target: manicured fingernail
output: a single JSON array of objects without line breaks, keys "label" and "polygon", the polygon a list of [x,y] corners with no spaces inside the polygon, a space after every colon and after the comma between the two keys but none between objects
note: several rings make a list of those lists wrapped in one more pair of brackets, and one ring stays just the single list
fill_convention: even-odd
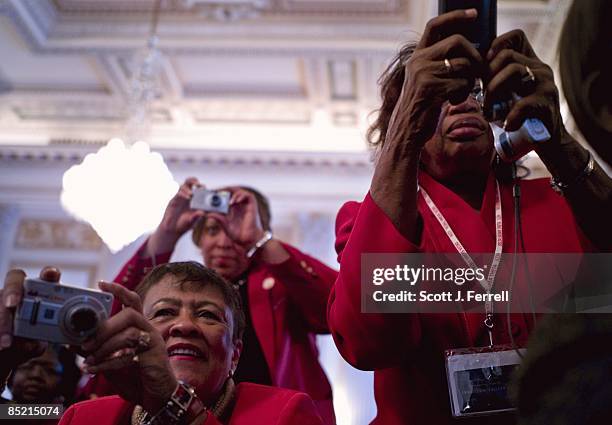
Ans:
[{"label": "manicured fingernail", "polygon": [[16,295],[12,294],[9,294],[6,299],[5,302],[5,307],[10,308],[15,307],[17,304],[17,299]]},{"label": "manicured fingernail", "polygon": [[478,13],[477,14],[477,9],[473,8],[465,10],[465,15],[468,17],[476,17]]},{"label": "manicured fingernail", "polygon": [[9,348],[12,344],[12,336],[9,334],[5,334],[1,336],[0,341],[0,348],[4,349]]}]

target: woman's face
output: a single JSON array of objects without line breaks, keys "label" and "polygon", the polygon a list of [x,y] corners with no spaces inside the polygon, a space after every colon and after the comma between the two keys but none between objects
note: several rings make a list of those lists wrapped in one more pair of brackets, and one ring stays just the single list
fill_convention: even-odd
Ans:
[{"label": "woman's face", "polygon": [[247,269],[249,265],[245,249],[233,241],[227,234],[221,225],[213,218],[207,216],[199,243],[205,264],[226,279],[232,281],[244,273]]},{"label": "woman's face", "polygon": [[436,131],[433,137],[426,143],[422,156],[422,162],[429,174],[436,177],[440,180],[448,180],[459,174],[471,173],[485,174],[489,171],[494,152],[492,132],[488,123],[484,118],[479,103],[470,95],[463,103],[455,105],[445,102],[442,107]]},{"label": "woman's face", "polygon": [[54,351],[49,347],[42,356],[33,359],[21,365],[15,370],[12,381],[11,389],[13,396],[13,400],[19,403],[50,403],[56,401],[55,399],[59,394],[59,385],[61,378],[58,367],[60,367],[58,358]]},{"label": "woman's face", "polygon": [[220,290],[213,285],[204,287],[184,285],[182,290],[176,284],[177,278],[167,274],[160,282],[150,288],[146,294],[143,303],[145,317],[162,335],[165,342],[171,367],[177,380],[183,381],[193,386],[205,403],[213,401],[221,389],[230,372],[235,370],[241,352],[242,341],[233,341],[234,322],[231,309],[227,306]]}]

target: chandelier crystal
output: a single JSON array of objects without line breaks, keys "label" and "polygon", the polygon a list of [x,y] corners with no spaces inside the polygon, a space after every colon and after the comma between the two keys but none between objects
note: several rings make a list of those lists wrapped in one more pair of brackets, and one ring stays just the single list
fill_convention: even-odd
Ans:
[{"label": "chandelier crystal", "polygon": [[64,173],[62,194],[60,198],[63,208],[77,219],[88,222],[113,253],[118,251],[145,233],[153,231],[161,220],[166,206],[179,187],[160,154],[150,151],[149,145],[142,140],[148,139],[151,126],[151,103],[159,96],[161,66],[163,58],[158,48],[158,39],[155,33],[159,11],[159,0],[157,0],[153,16],[151,32],[146,49],[135,54],[134,63],[138,66],[133,68],[127,105],[127,119],[125,133],[127,143],[118,138],[113,138],[96,153],[88,154],[81,163],[72,167]]}]

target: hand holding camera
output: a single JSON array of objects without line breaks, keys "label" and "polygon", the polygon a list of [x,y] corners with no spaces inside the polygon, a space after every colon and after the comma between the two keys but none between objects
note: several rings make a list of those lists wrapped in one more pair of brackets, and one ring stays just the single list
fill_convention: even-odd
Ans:
[{"label": "hand holding camera", "polygon": [[[29,360],[42,354],[46,348],[46,343],[39,341],[15,336],[13,332],[13,328],[15,312],[22,300],[24,291],[23,286],[26,276],[22,270],[10,270],[7,274],[5,279],[4,286],[0,291],[0,296],[1,300],[0,309],[0,379],[6,378],[12,369]],[[47,267],[40,272],[40,279],[46,281],[45,284],[51,287],[58,283],[60,278],[60,271],[54,268]]]},{"label": "hand holding camera", "polygon": [[495,139],[495,149],[502,160],[509,162],[516,160],[551,138],[550,131],[559,136],[560,115],[557,89],[554,84],[552,70],[536,56],[524,33],[518,30],[509,32],[496,38],[496,17],[497,11],[496,0],[439,0],[439,14],[459,9],[475,8],[479,12],[475,24],[465,25],[460,31],[478,50],[488,65],[488,69],[484,76],[487,81],[484,110],[488,120],[503,128],[503,132]]},{"label": "hand holding camera", "polygon": [[190,207],[190,201],[193,195],[193,191],[202,186],[196,177],[188,177],[179,188],[178,192],[169,202],[161,222],[155,231],[150,237],[147,244],[147,250],[149,255],[155,255],[173,251],[176,244],[179,238],[190,229],[197,220],[205,214],[200,210],[195,210]]},{"label": "hand holding camera", "polygon": [[102,373],[113,385],[118,394],[125,399],[141,405],[148,411],[156,412],[170,396],[176,387],[177,381],[172,372],[168,358],[166,345],[161,335],[143,315],[142,302],[137,294],[118,284],[101,281],[99,285],[106,295],[112,295],[124,305],[121,311],[101,324],[94,336],[81,345],[86,358],[87,371],[91,373]]},{"label": "hand holding camera", "polygon": [[212,212],[208,213],[208,217],[214,218],[224,229],[229,237],[236,243],[248,249],[255,245],[255,243],[263,237],[264,233],[262,226],[256,199],[253,193],[241,188],[236,187],[227,189],[231,196],[228,205],[228,214],[223,214],[216,212]]},{"label": "hand holding camera", "polygon": [[[502,136],[498,142],[497,150],[510,146],[507,157],[511,160],[521,156],[530,150],[545,146],[548,140],[559,141],[563,130],[563,125],[560,113],[558,90],[555,85],[552,69],[537,57],[523,31],[515,30],[502,35],[494,40],[487,55],[490,76],[484,102],[485,114],[493,121],[506,118],[503,125],[506,136]],[[499,154],[504,159],[504,151]]]},{"label": "hand holding camera", "polygon": [[167,234],[175,237],[175,241],[186,232],[190,229],[197,219],[204,215],[203,211],[197,209],[193,209],[190,205],[191,200],[195,192],[204,188],[196,177],[188,177],[180,187],[176,195],[170,200],[163,217],[162,221],[159,226],[160,230]]},{"label": "hand holding camera", "polygon": [[28,279],[23,282],[23,295],[22,300],[15,314],[13,334],[20,337],[47,341],[61,344],[78,345],[94,335],[103,321],[109,317],[114,296],[99,291],[63,285],[50,285],[42,279]]}]

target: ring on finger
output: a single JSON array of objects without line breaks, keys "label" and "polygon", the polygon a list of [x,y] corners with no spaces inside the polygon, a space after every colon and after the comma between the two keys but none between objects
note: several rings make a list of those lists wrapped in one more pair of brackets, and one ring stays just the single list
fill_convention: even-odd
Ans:
[{"label": "ring on finger", "polygon": [[521,78],[521,82],[524,84],[531,84],[535,83],[536,79],[534,74],[530,67],[528,65],[524,65],[525,67],[526,74]]},{"label": "ring on finger", "polygon": [[448,58],[445,58],[444,60],[444,64],[446,68],[446,72],[449,74],[452,73],[453,69],[451,64]]},{"label": "ring on finger", "polygon": [[145,350],[149,348],[151,340],[151,336],[149,332],[141,331],[138,337],[137,342],[138,347],[142,350]]}]

